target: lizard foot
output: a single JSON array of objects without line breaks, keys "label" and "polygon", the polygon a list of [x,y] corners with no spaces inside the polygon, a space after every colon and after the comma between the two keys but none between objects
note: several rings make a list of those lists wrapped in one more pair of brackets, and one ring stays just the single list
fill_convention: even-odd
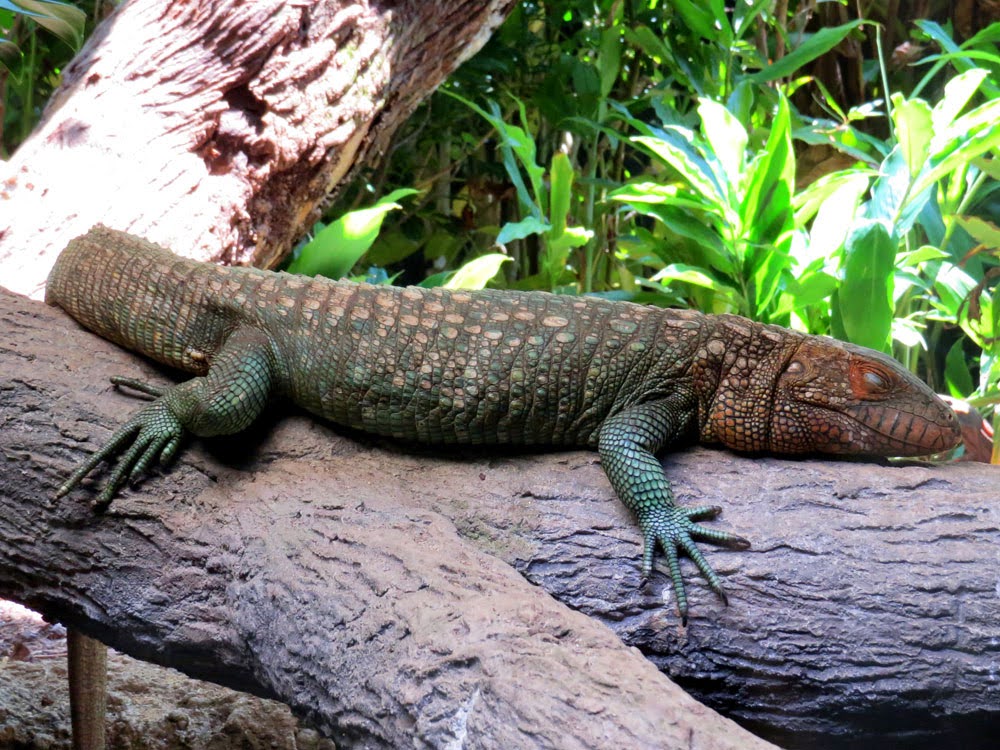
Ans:
[{"label": "lizard foot", "polygon": [[750,542],[744,538],[728,532],[707,528],[696,521],[715,518],[722,510],[717,506],[701,506],[689,508],[672,505],[653,509],[639,518],[639,523],[644,535],[644,545],[642,573],[645,580],[651,575],[655,549],[658,544],[664,550],[677,601],[677,607],[683,623],[687,624],[688,603],[679,561],[679,550],[683,551],[695,564],[707,581],[711,589],[728,605],[727,599],[720,580],[695,544],[695,538],[739,550],[751,548]]},{"label": "lizard foot", "polygon": [[[57,490],[54,498],[59,499],[67,494],[76,486],[101,462],[114,459],[118,454],[122,455],[96,501],[97,506],[107,505],[122,486],[128,481],[135,481],[158,459],[160,464],[167,464],[177,452],[184,434],[183,426],[165,401],[157,400],[136,412],[126,423],[116,431],[105,445],[83,462]],[[148,386],[138,387],[135,382],[123,378],[121,383],[153,396],[155,388]]]}]

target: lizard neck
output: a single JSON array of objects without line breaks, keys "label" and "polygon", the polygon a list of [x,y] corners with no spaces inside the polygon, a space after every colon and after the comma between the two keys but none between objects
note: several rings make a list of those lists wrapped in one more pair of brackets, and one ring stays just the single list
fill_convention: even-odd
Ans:
[{"label": "lizard neck", "polygon": [[734,450],[753,452],[771,450],[775,397],[780,375],[804,338],[802,334],[775,326],[765,325],[732,315],[720,315],[712,318],[713,324],[707,327],[705,338],[694,359],[694,372],[699,404],[698,419],[700,441],[704,443],[720,443]]}]

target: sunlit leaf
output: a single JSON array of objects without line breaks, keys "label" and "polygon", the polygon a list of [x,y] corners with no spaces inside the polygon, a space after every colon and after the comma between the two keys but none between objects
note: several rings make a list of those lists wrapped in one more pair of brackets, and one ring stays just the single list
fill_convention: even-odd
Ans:
[{"label": "sunlit leaf", "polygon": [[476,290],[485,288],[486,284],[498,274],[503,263],[511,261],[510,257],[500,253],[494,253],[481,256],[465,264],[457,270],[448,282],[443,285],[447,289],[465,289]]},{"label": "sunlit leaf", "polygon": [[517,222],[506,223],[497,236],[496,240],[497,244],[505,245],[513,241],[523,239],[529,236],[537,234],[542,234],[548,231],[551,227],[549,223],[534,216],[529,216]]},{"label": "sunlit leaf", "polygon": [[845,244],[844,278],[838,291],[839,314],[847,337],[852,342],[881,351],[887,351],[893,316],[891,301],[893,276],[898,239],[888,231],[885,224],[879,221],[864,220],[853,226]]},{"label": "sunlit leaf", "polygon": [[311,241],[304,246],[299,254],[288,267],[288,272],[311,276],[320,275],[336,279],[345,277],[376,239],[386,213],[402,207],[395,200],[418,193],[415,189],[405,188],[391,192],[370,207],[349,212],[320,230]]},{"label": "sunlit leaf", "polygon": [[748,135],[742,124],[722,105],[709,99],[703,98],[699,100],[698,112],[702,119],[702,129],[713,152],[722,164],[730,191],[739,187],[743,171]]},{"label": "sunlit leaf", "polygon": [[826,53],[842,41],[853,29],[870,22],[863,19],[857,19],[841,26],[821,28],[802,44],[787,55],[748,77],[753,83],[763,83],[792,75],[806,64]]},{"label": "sunlit leaf", "polygon": [[899,94],[893,94],[891,98],[893,104],[892,113],[894,132],[910,175],[916,175],[925,163],[932,134],[932,113],[929,105],[921,99],[905,99]]},{"label": "sunlit leaf", "polygon": [[971,99],[988,74],[986,70],[977,68],[959,74],[953,78],[945,85],[944,94],[941,99],[934,107],[932,112],[933,132],[942,132],[951,125],[960,112]]}]

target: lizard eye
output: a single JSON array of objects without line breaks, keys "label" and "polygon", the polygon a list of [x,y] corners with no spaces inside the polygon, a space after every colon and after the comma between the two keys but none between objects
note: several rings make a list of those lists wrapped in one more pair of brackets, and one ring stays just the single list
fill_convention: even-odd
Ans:
[{"label": "lizard eye", "polygon": [[869,362],[853,362],[850,368],[850,383],[855,397],[865,399],[877,399],[891,392],[893,388],[894,377],[891,373],[877,363]]},{"label": "lizard eye", "polygon": [[883,377],[878,373],[871,371],[866,371],[863,376],[865,383],[873,389],[876,390],[885,390],[888,385]]}]

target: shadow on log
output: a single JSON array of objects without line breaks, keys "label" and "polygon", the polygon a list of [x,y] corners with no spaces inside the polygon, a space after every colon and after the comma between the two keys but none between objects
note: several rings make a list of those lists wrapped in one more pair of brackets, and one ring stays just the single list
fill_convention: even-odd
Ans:
[{"label": "shadow on log", "polygon": [[[303,416],[274,414],[245,438],[192,443],[174,468],[118,499],[104,515],[91,512],[86,489],[58,503],[48,499],[71,465],[101,442],[138,403],[112,390],[107,378],[122,374],[166,381],[152,365],[84,332],[56,311],[0,291],[0,372],[0,595],[16,599],[129,653],[214,681],[285,701],[345,746],[441,745],[460,738],[468,747],[595,747],[613,744],[634,747],[754,747],[762,744],[683,694],[639,655],[639,651],[704,702],[787,747],[846,747],[877,740],[899,747],[991,747],[1000,718],[1000,515],[995,468],[979,465],[928,467],[742,457],[698,448],[666,458],[681,502],[724,506],[718,525],[753,539],[750,552],[709,551],[731,597],[728,609],[687,569],[693,616],[686,631],[679,627],[665,575],[643,586],[638,578],[639,534],[590,453],[451,457],[353,437]],[[513,564],[534,587],[496,558]]]}]

